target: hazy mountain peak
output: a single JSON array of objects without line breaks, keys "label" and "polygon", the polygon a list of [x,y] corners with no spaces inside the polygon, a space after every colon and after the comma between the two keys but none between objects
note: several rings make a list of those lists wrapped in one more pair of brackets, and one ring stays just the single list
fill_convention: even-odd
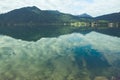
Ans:
[{"label": "hazy mountain peak", "polygon": [[22,9],[39,9],[40,10],[38,7],[34,6],[30,6],[21,8]]},{"label": "hazy mountain peak", "polygon": [[[35,6],[31,6],[29,7],[24,7],[10,11],[9,13],[8,11],[8,14],[21,14],[19,13],[23,14],[21,13],[27,13],[25,12],[30,13],[32,12],[39,13],[41,10]],[[7,14],[7,13],[6,13],[6,14]]]},{"label": "hazy mountain peak", "polygon": [[25,7],[21,9],[26,9],[33,12],[38,13],[41,11],[38,7],[34,6],[30,7]]},{"label": "hazy mountain peak", "polygon": [[84,13],[80,15],[77,16],[84,18],[92,18],[92,16],[86,13]]}]

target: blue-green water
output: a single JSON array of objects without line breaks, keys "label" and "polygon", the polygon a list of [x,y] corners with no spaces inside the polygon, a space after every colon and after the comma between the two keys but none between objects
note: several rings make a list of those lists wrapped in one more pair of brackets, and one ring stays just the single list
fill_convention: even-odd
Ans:
[{"label": "blue-green water", "polygon": [[16,39],[6,36],[1,35],[0,38],[0,80],[92,80],[100,77],[102,80],[107,78],[108,80],[112,77],[119,77],[119,72],[120,70],[119,65],[120,57],[119,59],[120,53],[120,46],[119,48],[120,42],[120,38],[118,37],[110,36],[96,32],[91,32],[85,35],[79,33],[75,33],[64,35],[62,35],[58,37],[46,38],[42,38],[37,41],[24,41],[20,39]]}]

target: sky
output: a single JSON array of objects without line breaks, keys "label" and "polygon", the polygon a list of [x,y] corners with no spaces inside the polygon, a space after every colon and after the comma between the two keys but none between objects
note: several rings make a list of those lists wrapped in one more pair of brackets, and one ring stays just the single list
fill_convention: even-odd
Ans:
[{"label": "sky", "polygon": [[30,6],[35,6],[41,9],[42,10],[57,10],[64,13],[69,13],[75,15],[79,15],[85,13],[86,13],[94,17],[106,14],[108,14],[116,12],[120,12],[120,0],[0,0],[0,13],[5,13],[9,11],[23,7]]}]

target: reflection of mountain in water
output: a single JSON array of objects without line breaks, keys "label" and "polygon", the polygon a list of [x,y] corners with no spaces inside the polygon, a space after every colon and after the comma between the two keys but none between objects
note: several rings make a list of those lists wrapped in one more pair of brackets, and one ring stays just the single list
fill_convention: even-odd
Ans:
[{"label": "reflection of mountain in water", "polygon": [[94,31],[110,35],[115,36],[116,36],[120,37],[120,28],[100,28],[96,27],[98,28],[93,27],[95,28],[85,27],[77,27],[69,26],[63,25],[65,26],[55,25],[46,25],[42,26],[2,26],[4,27],[0,26],[0,34],[6,35],[19,39],[30,41],[36,41],[43,37],[56,37],[61,35],[70,34],[74,32],[82,33],[84,34],[88,33],[92,31]]},{"label": "reflection of mountain in water", "polygon": [[106,35],[94,32],[92,32],[85,35],[84,35],[77,33],[70,34],[68,35],[64,35],[57,38],[43,38],[35,42],[31,42],[14,39],[10,37],[4,36],[0,36],[0,72],[0,76],[1,80],[20,80],[24,79],[33,80],[92,80],[96,78],[96,79],[100,77],[105,78],[111,78],[111,76],[117,77],[119,74],[120,69],[119,69],[118,65],[120,53],[119,47],[120,43],[120,38],[108,36]]}]

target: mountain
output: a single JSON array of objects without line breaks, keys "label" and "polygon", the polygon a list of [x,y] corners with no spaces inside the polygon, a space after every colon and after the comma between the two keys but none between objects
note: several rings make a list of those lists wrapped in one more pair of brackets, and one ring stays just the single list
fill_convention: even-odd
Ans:
[{"label": "mountain", "polygon": [[25,8],[16,9],[7,13],[3,14],[0,15],[0,23],[3,24],[26,24],[30,23],[28,24],[44,23],[56,23],[65,22],[76,21],[75,17],[73,15],[61,13],[62,12],[51,10],[41,10],[38,8],[34,6],[32,7],[23,7]]},{"label": "mountain", "polygon": [[34,22],[35,19],[34,18],[38,19],[36,18],[39,16],[37,16],[39,12],[40,14],[41,10],[40,10],[36,7],[35,6],[33,7],[27,7],[19,9],[16,9],[7,13],[3,14],[0,15],[0,22],[4,23],[8,22],[6,23],[21,23],[19,22],[24,23],[31,21],[32,19]]},{"label": "mountain", "polygon": [[86,13],[83,14],[79,15],[78,16],[78,17],[83,18],[94,18]]},{"label": "mountain", "polygon": [[60,24],[73,22],[80,21],[86,21],[84,22],[88,21],[91,22],[97,20],[104,20],[116,22],[120,22],[120,13],[106,14],[108,15],[99,16],[94,18],[91,16],[85,13],[80,15],[74,15],[62,13],[56,10],[41,10],[35,6],[31,6],[33,7],[25,7],[18,9],[16,9],[4,14],[0,14],[0,25],[27,25],[25,24],[29,25],[27,24],[32,25],[47,24]]},{"label": "mountain", "polygon": [[120,12],[116,13],[108,14],[96,17],[94,18],[97,20],[106,20],[112,22],[120,22]]}]

